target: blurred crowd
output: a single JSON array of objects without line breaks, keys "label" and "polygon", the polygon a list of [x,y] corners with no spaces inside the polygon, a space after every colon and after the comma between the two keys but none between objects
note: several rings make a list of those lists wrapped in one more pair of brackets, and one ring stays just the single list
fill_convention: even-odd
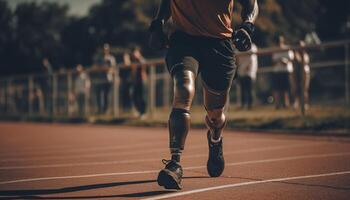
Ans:
[{"label": "blurred crowd", "polygon": [[[120,94],[121,106],[124,112],[132,111],[134,115],[143,118],[146,111],[145,80],[146,82],[147,76],[145,65],[146,61],[141,52],[140,48],[136,46],[131,49],[130,52],[123,52],[122,59],[123,64],[123,68],[117,69],[117,62],[115,56],[111,53],[109,44],[105,44],[103,48],[103,54],[95,63],[91,69],[96,72],[89,74],[88,75],[82,65],[78,65],[76,70],[78,74],[75,79],[74,84],[74,92],[72,95],[72,103],[76,102],[77,106],[77,111],[82,117],[89,108],[88,95],[91,88],[94,94],[93,96],[97,106],[95,112],[98,114],[108,114],[111,110],[112,104],[111,100],[113,84],[116,82],[116,76],[118,76],[120,83],[119,92]],[[94,85],[91,84],[91,79],[94,79]]]},{"label": "blurred crowd", "polygon": [[[144,118],[146,111],[146,97],[145,92],[146,88],[145,83],[147,76],[145,65],[146,61],[141,52],[141,49],[137,46],[123,52],[121,57],[121,61],[117,62],[116,58],[111,52],[110,44],[104,44],[103,48],[103,52],[96,60],[94,65],[88,69],[81,64],[77,65],[73,73],[69,74],[63,69],[59,71],[63,74],[67,73],[71,78],[71,89],[68,94],[68,108],[73,108],[67,111],[83,117],[86,113],[93,113],[99,115],[109,114],[112,112],[113,86],[118,79],[120,84],[119,89],[120,105],[124,112],[132,112],[134,116]],[[7,102],[6,110],[13,113],[27,112],[29,107],[28,104],[31,104],[31,113],[46,114],[53,114],[53,103],[59,101],[60,89],[67,90],[69,86],[57,85],[53,85],[55,79],[53,68],[48,58],[44,58],[42,62],[42,68],[44,72],[41,76],[35,77],[29,84],[28,88],[20,84],[11,84],[8,88],[8,99],[12,99],[15,101]],[[89,107],[92,102],[96,105],[94,108]],[[56,88],[56,98],[52,88]],[[26,97],[30,98],[26,101]],[[32,90],[28,89],[30,86]]]},{"label": "blurred crowd", "polygon": [[[271,74],[271,81],[273,97],[273,101],[276,109],[286,108],[291,106],[296,109],[303,107],[303,109],[309,109],[309,97],[310,71],[310,59],[309,55],[305,49],[305,42],[300,40],[299,44],[300,48],[296,50],[290,50],[288,45],[285,42],[285,38],[281,35],[279,38],[279,44],[280,50],[272,55],[273,67],[273,71]],[[251,109],[253,104],[254,95],[253,94],[254,84],[257,77],[258,65],[257,46],[253,45],[250,53],[239,56],[237,60],[238,70],[238,81],[240,86],[241,106],[243,108]]]},{"label": "blurred crowd", "polygon": [[[88,113],[99,115],[111,114],[113,111],[113,106],[115,99],[113,89],[117,81],[119,86],[117,91],[119,98],[119,106],[122,112],[131,113],[136,117],[144,118],[147,108],[147,89],[146,85],[147,75],[146,68],[147,62],[143,56],[140,48],[136,46],[128,50],[121,52],[118,61],[112,52],[109,44],[104,44],[101,55],[95,61],[94,65],[88,69],[79,63],[71,75],[71,89],[68,95],[68,112],[78,116],[84,116]],[[273,70],[270,77],[272,88],[273,100],[276,109],[281,109],[291,107],[309,109],[310,59],[308,53],[305,48],[305,42],[300,40],[299,45],[301,47],[296,50],[291,50],[285,41],[284,37],[280,36],[278,41],[280,49],[271,55]],[[55,85],[53,68],[48,58],[43,58],[42,65],[45,72],[44,77],[37,77],[32,82],[32,90],[27,90],[21,86],[16,87],[12,85],[9,89],[8,94],[13,101],[8,103],[8,110],[11,112],[25,112],[31,103],[31,113],[50,114],[53,112],[53,104],[60,104],[60,98],[55,98],[53,88],[56,88],[56,93],[62,90],[68,90],[61,85]],[[239,84],[239,92],[240,106],[245,109],[249,110],[253,108],[255,96],[254,90],[258,74],[258,47],[254,44],[249,52],[237,56],[237,80]],[[29,101],[22,100],[29,95]],[[91,107],[91,103],[96,106]]]}]

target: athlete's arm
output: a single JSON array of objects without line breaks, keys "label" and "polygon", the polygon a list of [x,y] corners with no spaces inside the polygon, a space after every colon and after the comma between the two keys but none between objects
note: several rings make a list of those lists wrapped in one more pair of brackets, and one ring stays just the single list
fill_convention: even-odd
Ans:
[{"label": "athlete's arm", "polygon": [[254,23],[257,17],[258,13],[258,7],[257,0],[238,0],[242,6],[242,8],[241,17],[243,22],[239,29],[233,33],[233,42],[236,47],[239,51],[247,51],[251,49],[252,42],[251,37],[251,36],[254,31]]},{"label": "athlete's arm", "polygon": [[153,21],[151,23],[149,30],[150,31],[149,46],[154,49],[157,50],[164,48],[167,46],[167,37],[164,33],[163,28],[164,23],[170,18],[171,14],[170,3],[171,5],[171,0],[162,0],[159,7],[157,14]]}]

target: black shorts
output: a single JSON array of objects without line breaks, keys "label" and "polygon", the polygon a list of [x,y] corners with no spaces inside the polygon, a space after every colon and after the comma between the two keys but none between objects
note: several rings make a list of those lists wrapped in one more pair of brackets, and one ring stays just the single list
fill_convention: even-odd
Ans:
[{"label": "black shorts", "polygon": [[189,70],[193,72],[197,75],[200,74],[203,82],[208,88],[218,92],[225,91],[229,89],[236,74],[235,58],[231,39],[222,39],[194,36],[181,32],[175,32],[170,38],[170,47],[167,53],[166,60],[167,66],[171,76],[179,70]]},{"label": "black shorts", "polygon": [[280,72],[276,73],[273,73],[272,76],[272,86],[274,90],[282,92],[287,91],[289,91],[290,86],[289,81],[289,73],[287,72]]}]

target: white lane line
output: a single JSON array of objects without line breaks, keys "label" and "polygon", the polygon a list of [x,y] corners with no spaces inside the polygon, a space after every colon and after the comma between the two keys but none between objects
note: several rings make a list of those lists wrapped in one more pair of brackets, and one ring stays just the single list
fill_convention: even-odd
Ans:
[{"label": "white lane line", "polygon": [[[233,163],[229,163],[224,166],[235,166],[251,164],[267,163],[285,161],[295,160],[306,159],[320,158],[331,157],[350,156],[350,152],[342,152],[344,153],[325,154],[308,155],[300,156],[296,156],[277,158],[268,159],[258,160],[246,161]],[[204,167],[202,166],[195,166],[193,167],[187,167],[188,170],[195,169],[200,169]]]},{"label": "white lane line", "polygon": [[[113,152],[91,153],[86,155],[50,155],[50,153],[55,153],[53,152],[46,153],[45,154],[41,153],[42,154],[33,154],[23,155],[25,154],[18,155],[14,154],[13,156],[9,155],[2,157],[0,155],[0,163],[12,162],[23,161],[39,161],[60,160],[64,160],[68,158],[93,158],[105,156],[118,155],[123,155],[130,154],[130,153],[126,152],[123,153]],[[88,149],[83,148],[79,149],[71,149],[63,153],[72,152],[70,153],[84,152],[88,153],[89,151],[100,150],[112,150],[125,149],[139,147],[153,146],[157,144],[165,144],[163,143],[142,143],[144,144],[132,145],[125,145],[113,147],[99,147]],[[259,143],[268,141],[273,139],[257,139],[255,140],[242,140],[238,142],[231,143],[227,143],[224,145],[237,145],[251,143]],[[191,148],[195,148],[204,145],[197,145],[195,146],[191,146]],[[165,150],[166,148],[160,149],[162,148],[159,148],[155,150]],[[38,157],[29,157],[28,159],[28,156],[40,156]],[[18,156],[26,156],[24,157],[16,157]],[[136,153],[131,153],[132,156],[132,154],[138,154]],[[141,151],[144,152],[145,150]]]},{"label": "white lane line", "polygon": [[[148,142],[146,143],[136,144],[132,145],[128,144],[129,145],[120,145],[100,147],[93,147],[73,148],[69,149],[65,148],[63,153],[74,153],[87,152],[103,150],[115,150],[128,149],[132,149],[136,147],[143,147],[159,145],[165,144],[163,142],[155,143]],[[42,150],[39,152],[24,152],[0,155],[0,162],[9,161],[15,161],[23,159],[23,158],[16,158],[12,159],[12,157],[17,156],[26,156],[24,157],[31,156],[42,156],[44,157],[49,155],[49,153],[58,153],[62,151],[58,150],[51,150],[45,151],[47,150]],[[24,158],[25,161],[27,159],[25,158]]]},{"label": "white lane line", "polygon": [[[159,161],[159,157],[158,159],[143,159],[125,160],[97,162],[93,162],[73,163],[49,164],[41,165],[37,165],[17,166],[19,165],[11,166],[4,166],[0,167],[0,170],[6,170],[27,169],[52,168],[68,167],[87,166],[107,165],[124,164],[136,163],[140,162],[144,162]],[[268,147],[261,148],[257,148],[235,151],[229,152],[225,152],[224,156],[225,155],[230,155],[242,153],[249,153],[263,151],[277,150],[298,147],[308,146],[308,147],[312,145],[321,145],[316,143],[314,144],[302,144],[284,145]],[[191,158],[206,157],[209,155],[206,153],[204,154],[199,154],[187,156],[182,157],[184,158]],[[192,149],[205,147],[203,146],[195,146],[190,148]],[[78,158],[86,158],[86,156],[82,155],[82,156]],[[162,150],[164,149],[158,149],[160,150],[155,150],[157,151]],[[115,153],[111,154],[115,156]],[[144,151],[142,153],[146,152],[148,151]],[[117,154],[120,155],[122,154]]]},{"label": "white lane line", "polygon": [[[103,177],[116,176],[127,175],[142,174],[155,173],[159,172],[159,169],[155,170],[137,171],[110,173],[92,174],[82,175],[68,176],[46,177],[32,178],[24,179],[20,179],[0,182],[0,185],[10,184],[17,183],[30,182],[41,181],[50,180],[71,179],[87,178],[96,177]],[[225,165],[227,166],[233,166],[250,164],[263,163],[267,163],[293,160],[322,158],[327,157],[335,157],[346,156],[350,155],[350,152],[343,152],[345,153],[325,154],[321,154],[309,155],[301,156],[285,157],[272,159],[256,160],[249,161],[243,162],[229,163]],[[204,169],[207,167],[205,166],[194,166],[192,167],[184,167],[184,170],[199,169]]]},{"label": "white lane line", "polygon": [[148,198],[143,199],[145,200],[157,200],[170,198],[183,196],[193,194],[205,192],[230,188],[240,187],[244,186],[260,184],[267,183],[277,182],[294,180],[305,179],[315,178],[333,176],[345,175],[350,174],[350,171],[341,171],[339,172],[326,173],[320,174],[308,175],[300,176],[288,177],[271,179],[256,181],[252,181],[240,183],[222,185],[218,186],[204,188],[192,190],[184,192],[179,192],[171,194],[164,195]]},{"label": "white lane line", "polygon": [[[115,151],[117,152],[102,153],[98,153],[83,155],[72,155],[56,156],[52,156],[41,158],[18,158],[6,159],[2,160],[2,162],[6,162],[23,161],[42,161],[57,160],[75,158],[91,158],[111,156],[131,155],[135,155],[143,153],[149,153],[158,152],[164,150],[164,151],[168,149],[164,148],[149,149],[147,150],[141,150],[129,152],[121,152]],[[192,147],[195,148],[200,148],[198,147]],[[199,147],[204,147],[203,145]]]}]

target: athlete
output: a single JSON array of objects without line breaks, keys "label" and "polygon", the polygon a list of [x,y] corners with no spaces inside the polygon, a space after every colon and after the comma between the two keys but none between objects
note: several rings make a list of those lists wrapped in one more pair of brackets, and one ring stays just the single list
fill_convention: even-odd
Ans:
[{"label": "athlete", "polygon": [[[258,13],[257,0],[238,0],[242,6],[242,25],[234,31],[232,25],[232,20],[234,0],[162,0],[157,14],[150,27],[150,37],[149,44],[152,49],[160,49],[169,47],[166,57],[166,64],[174,83],[174,95],[172,109],[168,123],[171,160],[162,160],[166,167],[160,171],[157,180],[158,184],[168,189],[181,189],[183,172],[180,162],[181,153],[184,149],[186,139],[190,126],[190,109],[195,92],[195,80],[197,75],[201,75],[203,87],[204,104],[207,114],[205,119],[208,129],[207,136],[209,147],[209,156],[207,164],[207,171],[211,177],[217,177],[222,174],[225,164],[222,149],[222,132],[226,123],[224,111],[232,81],[236,73],[236,69],[234,53],[234,46],[240,51],[249,51],[252,43],[251,36],[254,30],[254,22]],[[164,24],[171,20],[175,30],[168,38],[163,29]]]}]

